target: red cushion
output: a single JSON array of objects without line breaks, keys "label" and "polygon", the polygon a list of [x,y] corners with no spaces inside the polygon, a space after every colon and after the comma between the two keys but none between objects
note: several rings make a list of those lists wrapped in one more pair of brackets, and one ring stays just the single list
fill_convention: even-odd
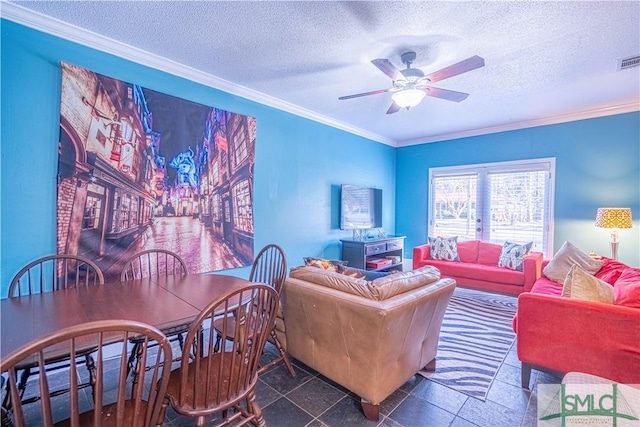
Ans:
[{"label": "red cushion", "polygon": [[435,261],[429,260],[428,264],[434,266],[439,269],[443,277],[465,278],[499,283],[503,284],[520,285],[524,285],[524,273],[495,266],[490,266],[478,264],[447,261]]},{"label": "red cushion", "polygon": [[487,265],[497,266],[503,246],[487,242],[479,242],[478,258],[477,263]]},{"label": "red cushion", "polygon": [[614,285],[615,305],[621,305],[637,308],[640,308],[640,268],[630,267],[624,270]]},{"label": "red cushion", "polygon": [[536,280],[531,289],[531,292],[540,294],[560,296],[562,292],[563,286],[543,276]]},{"label": "red cushion", "polygon": [[461,262],[465,262],[470,263],[476,262],[478,256],[479,240],[472,240],[468,241],[457,242],[457,246],[458,254]]},{"label": "red cushion", "polygon": [[610,258],[605,257],[601,257],[601,260],[604,261],[604,265],[601,268],[594,276],[612,285],[615,283],[625,269],[630,267],[618,261]]}]

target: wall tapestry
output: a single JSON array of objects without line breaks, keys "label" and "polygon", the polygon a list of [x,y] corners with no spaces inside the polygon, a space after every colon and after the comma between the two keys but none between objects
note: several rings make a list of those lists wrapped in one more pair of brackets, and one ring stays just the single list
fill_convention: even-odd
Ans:
[{"label": "wall tapestry", "polygon": [[173,251],[185,259],[190,273],[222,270],[250,265],[253,259],[253,179],[256,133],[256,119],[199,104],[95,73],[73,65],[62,63],[62,81],[57,194],[57,249],[59,253],[79,254],[94,260],[103,271],[108,282],[118,280],[121,268],[132,255],[143,250],[159,248]]}]

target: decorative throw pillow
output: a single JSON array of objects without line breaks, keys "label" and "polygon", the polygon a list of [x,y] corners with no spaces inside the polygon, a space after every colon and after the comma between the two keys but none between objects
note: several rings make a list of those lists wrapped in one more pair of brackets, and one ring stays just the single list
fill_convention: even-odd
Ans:
[{"label": "decorative throw pillow", "polygon": [[320,268],[326,270],[337,272],[339,266],[346,266],[348,262],[347,261],[319,259],[310,257],[303,257],[304,262],[306,266],[312,266]]},{"label": "decorative throw pillow", "polygon": [[611,285],[593,276],[578,265],[573,265],[567,275],[563,285],[562,296],[570,298],[612,304],[614,303],[614,290]]},{"label": "decorative throw pillow", "polygon": [[518,271],[523,271],[524,261],[525,257],[529,254],[533,245],[533,241],[522,245],[506,241],[503,246],[498,263],[498,267],[504,267]]},{"label": "decorative throw pillow", "polygon": [[437,238],[428,237],[428,242],[430,246],[430,259],[455,261],[459,262],[460,260],[457,250],[457,236],[453,237],[446,238],[442,238],[436,237]]},{"label": "decorative throw pillow", "polygon": [[625,270],[622,273],[615,283],[614,286],[615,304],[629,307],[640,308],[640,268],[634,267],[630,267]]},{"label": "decorative throw pillow", "polygon": [[595,274],[603,266],[603,261],[594,259],[569,242],[567,240],[543,270],[543,274],[549,279],[562,285],[569,271],[575,263],[591,274]]}]

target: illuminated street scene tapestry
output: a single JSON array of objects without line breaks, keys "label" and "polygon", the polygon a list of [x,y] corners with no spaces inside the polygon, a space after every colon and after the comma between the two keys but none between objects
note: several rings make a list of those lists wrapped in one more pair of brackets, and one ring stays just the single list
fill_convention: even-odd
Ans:
[{"label": "illuminated street scene tapestry", "polygon": [[118,280],[121,269],[132,255],[147,249],[164,249],[177,253],[186,263],[190,273],[214,271],[250,265],[253,259],[253,178],[256,132],[256,119],[199,104],[95,73],[73,65],[62,63],[62,81],[57,194],[57,248],[59,253],[83,255],[97,263],[108,281]]}]

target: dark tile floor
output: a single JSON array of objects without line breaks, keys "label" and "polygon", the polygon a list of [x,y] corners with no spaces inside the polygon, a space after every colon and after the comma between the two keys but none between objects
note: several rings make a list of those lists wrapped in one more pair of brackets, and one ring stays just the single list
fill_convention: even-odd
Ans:
[{"label": "dark tile floor", "polygon": [[[411,427],[536,427],[536,394],[520,388],[520,363],[517,358],[514,345],[508,354],[490,389],[486,400],[482,401],[416,375],[390,396],[382,403],[380,422],[368,421],[363,415],[358,397],[310,368],[294,360],[296,377],[292,378],[281,364],[260,376],[257,391],[257,399],[263,410],[267,424],[271,427]],[[533,370],[531,379],[532,391],[537,383],[559,383],[560,379],[549,374]],[[193,426],[193,421],[169,411],[164,426]],[[268,343],[264,358],[270,359],[275,355],[275,348]]]},{"label": "dark tile floor", "polygon": [[[260,376],[256,395],[269,427],[428,427],[533,427],[537,425],[535,393],[520,388],[520,365],[513,346],[501,366],[485,400],[482,401],[416,375],[390,396],[381,405],[381,416],[379,422],[369,421],[364,416],[357,396],[294,359],[296,378],[291,377],[282,364],[277,366]],[[178,415],[169,408],[163,425],[169,427],[194,426],[193,419]],[[540,383],[559,383],[561,379],[546,373],[534,370],[531,379],[532,390]],[[275,358],[276,350],[269,342],[264,355],[265,361]],[[84,389],[85,396],[81,403],[83,407],[90,405],[90,390]],[[39,405],[27,405],[28,410],[39,411]],[[60,381],[68,381],[68,374],[63,374]],[[83,369],[78,370],[80,377],[87,376]],[[56,399],[69,399],[66,394]],[[68,405],[59,405],[62,409]]]}]

